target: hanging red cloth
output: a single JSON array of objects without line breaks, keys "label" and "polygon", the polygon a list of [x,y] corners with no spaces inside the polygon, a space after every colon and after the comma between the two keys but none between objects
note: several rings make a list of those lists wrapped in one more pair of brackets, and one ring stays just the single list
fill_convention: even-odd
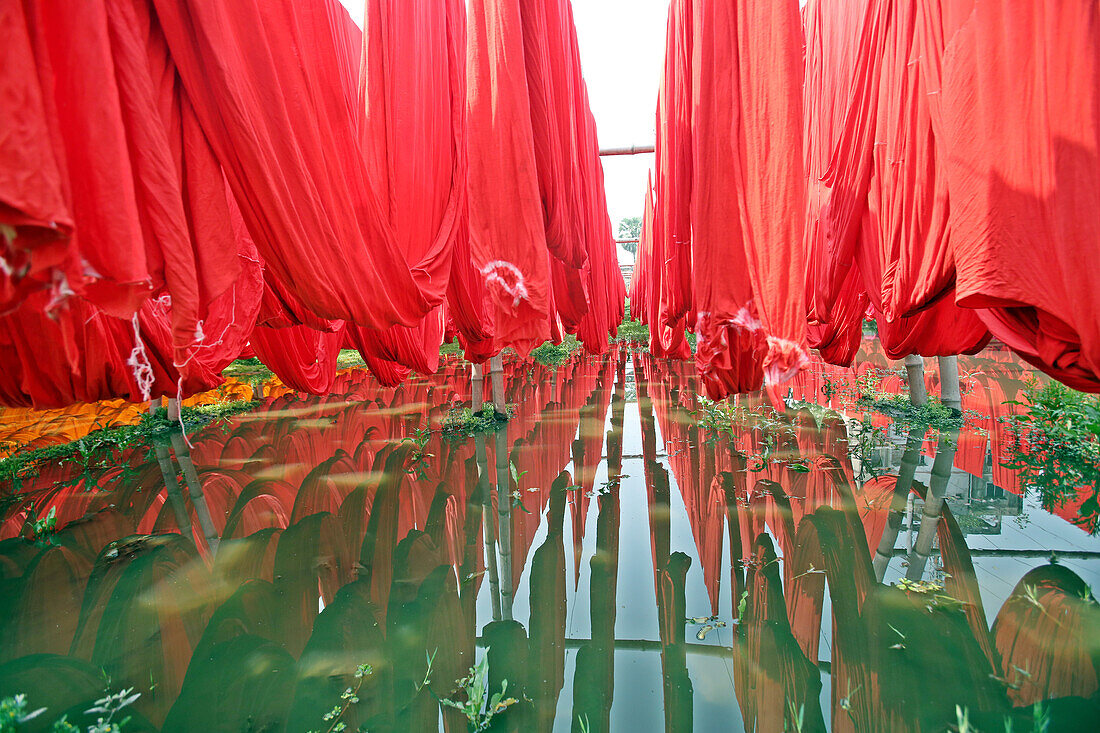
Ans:
[{"label": "hanging red cloth", "polygon": [[498,345],[512,344],[522,355],[549,338],[551,289],[545,229],[534,146],[522,31],[522,17],[517,0],[472,0],[469,4],[468,69],[468,119],[470,222],[472,258],[485,279]]},{"label": "hanging red cloth", "polygon": [[251,335],[250,344],[256,355],[286,385],[300,392],[323,395],[331,391],[336,375],[337,360],[343,340],[343,330],[327,333],[299,325],[282,328],[257,327]]},{"label": "hanging red cloth", "polygon": [[276,279],[318,315],[382,329],[394,324],[413,325],[431,306],[397,246],[383,207],[371,188],[355,130],[354,31],[346,11],[333,0],[307,2],[245,0],[229,3],[206,0],[152,0],[168,46],[198,120],[223,168],[267,269],[267,277]]},{"label": "hanging red cloth", "polygon": [[[957,272],[958,304],[975,309],[994,335],[1031,363],[1077,390],[1100,391],[1100,278],[1095,265],[1100,254],[1100,7],[1092,0],[1067,0],[1055,3],[977,2],[957,32],[945,38],[941,95],[946,166],[951,200],[951,222]],[[961,3],[943,3],[958,18]]]},{"label": "hanging red cloth", "polygon": [[654,235],[656,239],[655,250],[663,255],[661,268],[665,271],[661,281],[662,303],[661,316],[665,325],[683,330],[682,322],[692,309],[691,228],[690,210],[692,177],[692,50],[693,32],[691,0],[673,0],[670,6],[666,34],[666,53],[658,99],[657,118]]},{"label": "hanging red cloth", "polygon": [[0,113],[5,121],[5,134],[0,137],[0,311],[13,307],[29,291],[52,285],[52,269],[64,262],[69,249],[73,228],[73,218],[62,193],[65,186],[51,142],[51,135],[28,26],[22,2],[9,2],[0,7],[0,104]]}]

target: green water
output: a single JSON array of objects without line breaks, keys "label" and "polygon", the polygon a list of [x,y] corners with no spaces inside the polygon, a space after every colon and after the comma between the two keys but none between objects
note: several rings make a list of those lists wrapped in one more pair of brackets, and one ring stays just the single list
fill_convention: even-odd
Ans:
[{"label": "green water", "polygon": [[[999,351],[960,359],[967,421],[960,431],[898,425],[853,403],[857,373],[878,372],[884,392],[900,389],[895,367],[871,349],[851,371],[817,365],[793,383],[736,400],[720,430],[708,429],[692,363],[673,363],[623,349],[601,357],[577,357],[558,368],[506,363],[506,400],[517,408],[506,429],[474,437],[445,438],[437,426],[456,405],[469,405],[470,373],[453,361],[438,375],[386,390],[361,371],[345,374],[327,399],[287,394],[181,442],[117,455],[117,469],[82,476],[71,464],[47,468],[3,503],[0,528],[0,698],[19,693],[48,711],[19,730],[43,730],[63,712],[76,721],[107,689],[140,691],[124,730],[325,731],[337,722],[370,731],[468,730],[486,722],[486,709],[456,682],[480,666],[487,699],[506,686],[500,711],[482,729],[500,731],[955,730],[964,716],[976,730],[1096,730],[1100,616],[1089,589],[1100,581],[1100,542],[1073,502],[1046,512],[1004,464],[1011,442],[1003,423],[1030,372]],[[43,518],[53,507],[57,524],[32,538],[28,510]],[[482,711],[468,717],[442,700]],[[357,703],[340,699],[350,686]]]}]

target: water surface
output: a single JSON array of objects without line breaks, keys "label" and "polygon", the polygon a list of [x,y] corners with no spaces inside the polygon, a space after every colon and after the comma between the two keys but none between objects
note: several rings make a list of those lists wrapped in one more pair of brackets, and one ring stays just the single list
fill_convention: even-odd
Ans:
[{"label": "water surface", "polygon": [[[0,698],[20,692],[49,713],[25,727],[37,731],[63,712],[77,719],[107,688],[140,690],[127,730],[326,731],[323,717],[352,685],[359,699],[339,720],[370,731],[467,730],[465,715],[440,701],[466,702],[459,681],[483,660],[489,691],[514,699],[485,729],[518,731],[613,730],[947,730],[964,714],[977,730],[1031,730],[1037,701],[1052,730],[1095,730],[1100,626],[1089,588],[1100,581],[1100,543],[1073,501],[1047,513],[1005,465],[1012,443],[1004,423],[1031,372],[1001,351],[960,358],[967,421],[961,431],[899,425],[854,403],[858,376],[871,373],[886,392],[902,388],[898,371],[870,346],[849,371],[819,364],[790,384],[737,399],[717,414],[698,396],[694,367],[618,346],[609,356],[576,358],[556,369],[516,361],[506,364],[506,399],[517,411],[504,430],[474,437],[444,437],[439,423],[454,407],[470,404],[470,373],[462,362],[448,362],[438,375],[389,390],[358,370],[339,376],[336,394],[321,399],[289,393],[267,398],[260,408],[165,447],[127,449],[111,469],[83,476],[71,464],[52,466],[19,487],[5,487],[0,524]],[[33,537],[27,522],[55,510],[56,530]]]}]

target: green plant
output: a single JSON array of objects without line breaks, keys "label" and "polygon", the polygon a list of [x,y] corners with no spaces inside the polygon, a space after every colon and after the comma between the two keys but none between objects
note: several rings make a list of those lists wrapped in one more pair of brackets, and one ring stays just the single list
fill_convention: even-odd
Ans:
[{"label": "green plant", "polygon": [[467,437],[477,434],[495,432],[505,426],[514,413],[514,406],[509,405],[506,409],[507,413],[503,415],[497,412],[491,404],[485,404],[479,411],[475,411],[470,408],[452,408],[444,417],[441,422],[441,431],[445,436],[454,437]]},{"label": "green plant", "polygon": [[[115,693],[106,692],[105,696],[96,701],[92,707],[84,712],[89,715],[97,715],[96,721],[85,729],[85,733],[118,733],[129,723],[130,717],[114,720],[123,710],[133,704],[141,696],[131,688]],[[46,712],[46,708],[40,708],[32,711],[28,709],[26,696],[21,694],[0,700],[0,733],[17,733],[23,724],[38,718]],[[69,722],[64,715],[50,727],[51,733],[80,733],[80,728]]]},{"label": "green plant", "polygon": [[581,348],[580,342],[573,336],[567,334],[559,345],[549,341],[542,344],[531,351],[530,358],[543,365],[554,367],[562,365],[569,360],[572,355]]},{"label": "green plant", "polygon": [[487,658],[483,657],[469,672],[467,676],[456,682],[456,686],[465,693],[465,701],[461,702],[446,698],[440,700],[441,704],[459,711],[466,717],[469,732],[476,733],[487,730],[495,717],[505,712],[507,708],[517,703],[518,699],[506,697],[508,682],[503,680],[500,692],[490,694],[488,687],[488,669]]},{"label": "green plant", "polygon": [[876,411],[893,419],[895,423],[904,428],[915,426],[928,426],[941,431],[963,428],[965,421],[964,416],[956,410],[945,405],[938,398],[931,397],[923,404],[918,406],[912,404],[907,394],[877,394],[861,396],[856,402],[861,406]]},{"label": "green plant", "polygon": [[1098,531],[1100,479],[1100,396],[1081,393],[1055,382],[1044,385],[1031,381],[1024,387],[1025,402],[1012,401],[1005,403],[1023,408],[1020,413],[1005,420],[1010,432],[1009,461],[1004,465],[1018,471],[1021,484],[1025,491],[1038,492],[1043,508],[1050,511],[1078,498],[1083,491],[1087,493],[1079,508],[1075,523],[1094,533]]},{"label": "green plant", "polygon": [[406,469],[407,474],[416,476],[420,480],[427,478],[426,469],[429,465],[428,459],[434,456],[426,451],[427,445],[431,438],[432,432],[430,428],[417,428],[412,436],[406,436],[402,442],[412,443],[414,449],[410,454]]},{"label": "green plant", "polygon": [[[338,733],[347,729],[347,725],[342,719],[349,709],[360,702],[358,694],[366,678],[373,673],[373,667],[367,663],[358,665],[354,674],[355,682],[354,687],[347,687],[340,697],[340,702],[322,717],[323,723],[328,725],[324,729],[324,733]],[[312,730],[308,733],[320,733],[316,730]]]},{"label": "green plant", "polygon": [[[77,468],[74,477],[60,485],[74,485],[86,479],[93,479],[98,473],[118,465],[118,455],[128,449],[138,447],[152,448],[155,444],[169,444],[171,435],[181,430],[190,433],[226,419],[233,415],[252,410],[258,402],[236,401],[182,408],[179,420],[168,419],[167,410],[161,409],[146,415],[136,424],[107,427],[96,430],[75,441],[17,453],[0,460],[0,485],[8,492],[17,492],[23,480],[37,476],[40,469],[50,464],[73,463]],[[133,474],[129,466],[123,466],[123,479]]]}]

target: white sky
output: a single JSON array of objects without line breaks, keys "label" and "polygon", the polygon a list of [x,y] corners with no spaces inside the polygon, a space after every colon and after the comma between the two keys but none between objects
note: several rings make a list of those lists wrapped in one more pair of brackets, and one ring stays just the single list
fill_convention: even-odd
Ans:
[{"label": "white sky", "polygon": [[[654,143],[656,99],[663,59],[668,0],[573,0],[573,9],[582,59],[582,70],[588,86],[591,107],[596,120],[601,147],[616,147]],[[619,219],[631,216],[642,216],[647,174],[653,163],[653,154],[604,158],[608,206],[613,228],[617,229]],[[348,9],[354,19],[362,25],[364,0],[340,0]]]}]

